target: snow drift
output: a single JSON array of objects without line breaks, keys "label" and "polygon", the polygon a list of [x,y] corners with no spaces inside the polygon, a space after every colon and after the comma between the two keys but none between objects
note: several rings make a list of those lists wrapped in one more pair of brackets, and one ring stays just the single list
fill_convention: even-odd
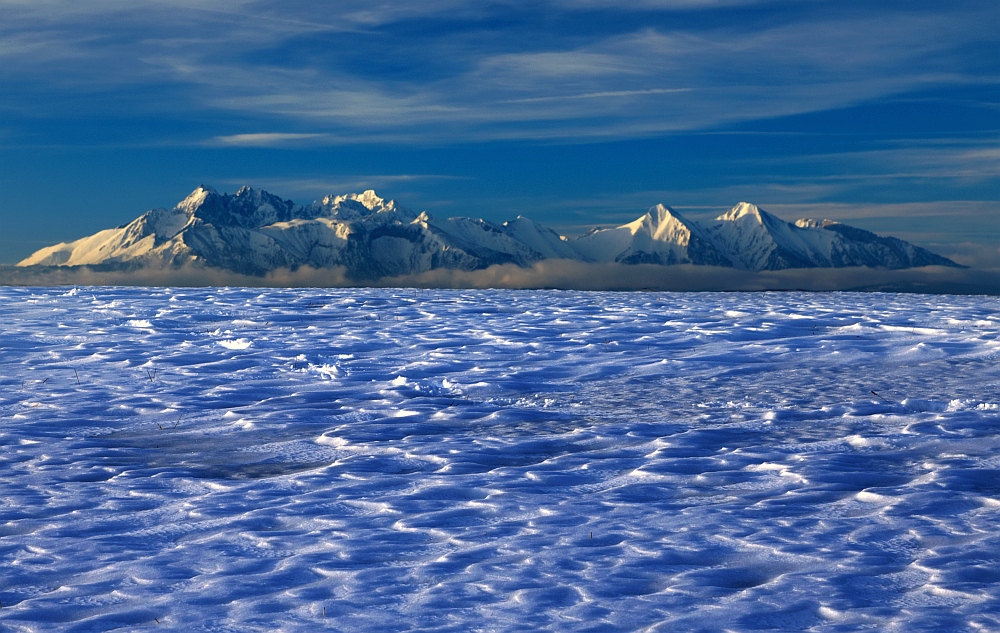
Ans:
[{"label": "snow drift", "polygon": [[12,633],[134,631],[314,633],[318,631],[554,632],[709,631],[996,631],[1000,626],[1000,363],[1000,298],[859,294],[737,293],[701,294],[416,290],[90,288],[0,288],[0,569],[0,630]]}]

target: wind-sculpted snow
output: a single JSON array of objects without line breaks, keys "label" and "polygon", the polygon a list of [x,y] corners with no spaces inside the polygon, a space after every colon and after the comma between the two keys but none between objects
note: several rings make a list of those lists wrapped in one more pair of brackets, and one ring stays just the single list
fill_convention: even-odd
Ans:
[{"label": "wind-sculpted snow", "polygon": [[998,299],[876,294],[708,294],[487,291],[158,289],[3,289],[0,387],[0,628],[6,631],[99,631],[153,627],[181,631],[508,631],[997,630],[1000,626],[1000,353]]}]

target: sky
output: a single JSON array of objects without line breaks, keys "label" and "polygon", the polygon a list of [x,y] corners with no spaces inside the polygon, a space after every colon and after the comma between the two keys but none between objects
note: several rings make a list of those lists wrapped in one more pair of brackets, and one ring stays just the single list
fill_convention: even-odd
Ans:
[{"label": "sky", "polygon": [[744,199],[791,221],[800,217],[828,218],[909,240],[971,266],[1000,269],[1000,12],[996,0],[969,1],[741,0],[640,0],[629,3],[589,0],[371,2],[199,0],[129,1],[0,0],[0,263],[15,263],[39,248],[122,224],[150,208],[172,206],[201,183],[230,193],[246,183],[299,202],[371,188],[413,209],[502,220],[524,215],[569,235],[630,221],[658,202],[669,205],[695,220],[715,216]]}]

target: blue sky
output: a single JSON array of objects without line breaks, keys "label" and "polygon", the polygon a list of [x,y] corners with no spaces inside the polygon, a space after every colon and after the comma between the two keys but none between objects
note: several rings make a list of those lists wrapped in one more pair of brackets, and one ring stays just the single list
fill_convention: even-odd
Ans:
[{"label": "blue sky", "polygon": [[909,239],[970,264],[1000,266],[1000,2],[901,2],[721,0],[647,0],[623,4],[606,0],[361,2],[186,0],[135,3],[122,0],[0,0],[0,210],[6,229],[0,236],[0,263],[11,263],[45,245],[127,222],[149,207],[171,206],[201,182],[229,192],[246,183],[304,203],[324,195],[372,188],[411,207],[445,215],[470,215],[502,220],[522,214],[570,233],[631,220],[659,201],[698,219],[746,199],[785,218],[826,217]]}]

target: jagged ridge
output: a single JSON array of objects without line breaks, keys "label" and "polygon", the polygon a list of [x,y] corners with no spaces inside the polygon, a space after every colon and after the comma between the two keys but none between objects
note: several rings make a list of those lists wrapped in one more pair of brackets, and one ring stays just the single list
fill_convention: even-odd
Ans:
[{"label": "jagged ridge", "polygon": [[556,258],[629,264],[685,264],[723,266],[756,271],[795,268],[863,266],[895,269],[931,265],[958,266],[955,262],[893,237],[886,237],[834,222],[803,219],[792,225],[748,203],[741,203],[706,226],[687,219],[669,207],[658,204],[632,223],[609,229],[597,229],[572,241],[523,216],[503,224],[462,217],[439,219],[425,212],[418,214],[370,191],[329,197],[304,206],[246,186],[233,194],[220,194],[210,187],[200,186],[172,209],[152,209],[128,224],[71,242],[43,248],[17,265],[64,266],[94,265],[127,269],[158,266],[199,265],[259,276],[280,268],[343,266],[353,278],[368,279],[422,272],[438,268],[481,269],[499,263],[526,267],[540,260]]}]

